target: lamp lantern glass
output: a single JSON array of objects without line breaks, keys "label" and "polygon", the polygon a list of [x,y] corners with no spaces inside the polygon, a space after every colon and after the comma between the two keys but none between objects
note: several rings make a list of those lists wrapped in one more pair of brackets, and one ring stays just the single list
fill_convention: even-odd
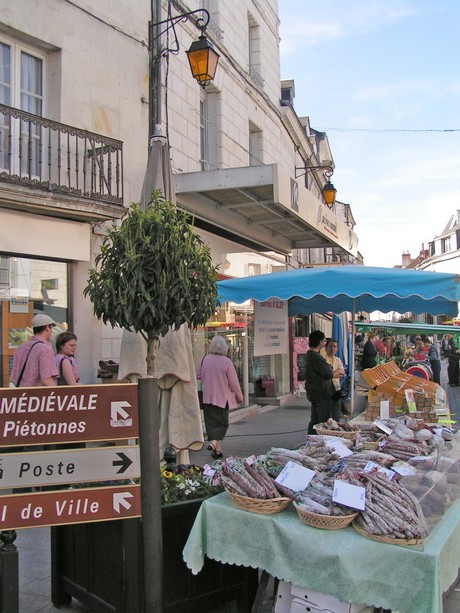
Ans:
[{"label": "lamp lantern glass", "polygon": [[331,208],[334,205],[335,201],[336,193],[337,191],[334,186],[330,181],[327,181],[322,190],[322,192],[326,205]]},{"label": "lamp lantern glass", "polygon": [[212,45],[204,35],[201,35],[198,40],[193,42],[189,50],[186,52],[188,57],[190,68],[193,76],[203,88],[211,82],[214,78],[218,62],[220,56],[214,49]]}]

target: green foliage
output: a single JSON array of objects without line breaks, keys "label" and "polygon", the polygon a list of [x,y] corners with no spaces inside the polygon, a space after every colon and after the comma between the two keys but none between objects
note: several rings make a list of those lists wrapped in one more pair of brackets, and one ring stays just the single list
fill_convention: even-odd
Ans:
[{"label": "green foliage", "polygon": [[134,202],[125,215],[119,228],[111,227],[104,238],[101,249],[95,260],[96,268],[90,270],[88,284],[83,293],[93,302],[95,315],[104,322],[141,333],[150,344],[166,334],[171,327],[176,330],[185,323],[192,327],[204,325],[214,310],[217,299],[217,268],[213,266],[209,248],[192,228],[189,215],[175,207],[173,203],[164,199],[159,190],[154,190],[145,212],[141,210],[140,204]]}]

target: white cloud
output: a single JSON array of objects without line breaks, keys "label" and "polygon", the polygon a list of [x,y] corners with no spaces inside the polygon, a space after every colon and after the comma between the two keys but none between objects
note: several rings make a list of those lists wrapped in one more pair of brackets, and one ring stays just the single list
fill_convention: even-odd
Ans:
[{"label": "white cloud", "polygon": [[281,33],[281,54],[286,55],[298,50],[303,47],[313,46],[336,39],[353,37],[357,35],[383,29],[396,22],[412,16],[418,8],[400,0],[377,0],[372,2],[368,0],[357,7],[356,0],[340,0],[318,3],[306,6],[304,0],[296,3],[289,0],[280,0],[280,13],[282,17],[280,29]]}]

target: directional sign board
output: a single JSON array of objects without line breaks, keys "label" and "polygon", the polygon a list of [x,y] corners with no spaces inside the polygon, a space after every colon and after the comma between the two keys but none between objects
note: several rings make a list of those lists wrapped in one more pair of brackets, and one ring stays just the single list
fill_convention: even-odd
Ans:
[{"label": "directional sign board", "polygon": [[136,485],[79,489],[30,494],[26,496],[20,494],[0,497],[0,531],[15,529],[54,525],[94,522],[116,519],[124,519],[141,516],[140,486]]},{"label": "directional sign board", "polygon": [[119,479],[132,479],[140,477],[140,467],[139,448],[136,444],[131,446],[116,446],[69,450],[62,450],[27,453],[0,453],[0,489],[19,488],[31,486],[83,483],[94,481],[111,481]]},{"label": "directional sign board", "polygon": [[137,384],[113,384],[111,385],[89,385],[23,388],[6,388],[0,390],[0,436],[2,447],[17,445],[36,445],[41,444],[125,439],[138,437]]}]

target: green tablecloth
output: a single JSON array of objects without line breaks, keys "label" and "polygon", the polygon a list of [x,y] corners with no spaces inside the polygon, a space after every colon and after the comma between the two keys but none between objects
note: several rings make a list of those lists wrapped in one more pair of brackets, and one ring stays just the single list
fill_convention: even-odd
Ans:
[{"label": "green tablecloth", "polygon": [[205,556],[226,563],[263,569],[273,576],[301,587],[323,592],[349,602],[383,607],[404,613],[438,613],[442,611],[442,594],[455,582],[460,564],[460,499],[453,505],[420,546],[404,547],[377,542],[357,534],[351,527],[336,531],[320,530],[302,524],[292,506],[277,515],[260,515],[240,510],[233,506],[227,492],[207,500],[202,504],[183,552],[185,562],[195,575],[202,569]]}]

